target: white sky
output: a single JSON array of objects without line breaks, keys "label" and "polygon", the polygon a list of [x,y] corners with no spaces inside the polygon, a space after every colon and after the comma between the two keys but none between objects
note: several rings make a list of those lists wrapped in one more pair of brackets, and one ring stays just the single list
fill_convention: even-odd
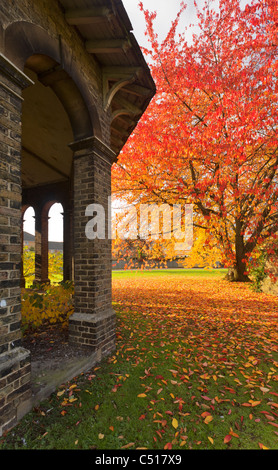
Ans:
[{"label": "white sky", "polygon": [[[49,241],[63,241],[63,216],[60,214],[63,212],[63,208],[61,204],[54,204],[51,208],[49,212]],[[35,228],[34,211],[32,207],[29,207],[25,213],[23,230],[33,235],[35,234]]]},{"label": "white sky", "polygon": [[[180,0],[142,0],[144,8],[152,12],[157,11],[157,16],[155,24],[157,29],[159,32],[159,39],[163,40],[168,32],[172,22],[175,18],[180,8]],[[140,10],[138,6],[140,0],[122,0],[133,27],[133,32],[140,46],[147,47],[148,43],[144,33],[145,33],[145,25],[144,14]],[[187,26],[191,23],[195,23],[196,19],[195,14],[195,9],[193,0],[187,0],[187,8],[185,12],[183,12],[180,22],[180,27],[179,31],[181,31],[183,25]],[[200,5],[203,5],[203,0],[197,0]]]}]

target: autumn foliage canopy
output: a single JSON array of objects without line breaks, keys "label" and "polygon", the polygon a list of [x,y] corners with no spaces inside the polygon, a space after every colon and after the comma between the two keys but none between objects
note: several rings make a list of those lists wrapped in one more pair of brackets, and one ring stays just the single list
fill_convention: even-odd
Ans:
[{"label": "autumn foliage canopy", "polygon": [[194,226],[205,233],[204,245],[221,247],[222,262],[233,269],[235,279],[244,281],[249,260],[257,246],[274,237],[278,228],[277,208],[278,184],[278,143],[277,136],[278,114],[278,22],[275,2],[254,0],[244,7],[239,0],[220,0],[218,8],[214,7],[214,2],[207,1],[201,10],[195,3],[198,25],[189,43],[187,34],[178,34],[177,29],[186,13],[186,4],[181,1],[180,10],[164,42],[159,42],[155,27],[156,14],[145,10],[141,2],[140,9],[144,12],[146,23],[146,32],[150,45],[149,50],[144,51],[157,87],[157,93],[123,150],[113,168],[113,190],[116,195],[133,204],[149,203],[194,204]]}]

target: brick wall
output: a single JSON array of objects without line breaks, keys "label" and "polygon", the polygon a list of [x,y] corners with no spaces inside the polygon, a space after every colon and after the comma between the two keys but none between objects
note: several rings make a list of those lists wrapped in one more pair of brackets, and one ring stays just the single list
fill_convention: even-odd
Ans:
[{"label": "brick wall", "polygon": [[22,348],[15,348],[13,351],[4,355],[0,355],[0,435],[2,435],[5,431],[10,429],[17,423],[20,416],[20,410],[27,405],[25,404],[30,402],[31,394],[30,381],[31,371],[30,356],[29,352]]},{"label": "brick wall", "polygon": [[[1,129],[0,149],[1,153],[0,166],[0,225],[1,247],[0,255],[1,269],[0,297],[1,301],[0,322],[2,333],[0,337],[0,353],[9,352],[20,344],[20,281],[21,245],[21,145],[21,101],[19,97],[21,92],[20,85],[12,82],[10,74],[14,74],[12,66],[0,57],[0,71],[2,88],[0,85],[0,115]],[[29,82],[22,78],[22,87]]]},{"label": "brick wall", "polygon": [[21,339],[20,320],[21,316],[20,281],[21,246],[21,156],[20,152],[21,130],[21,89],[30,82],[4,58],[0,56],[0,141],[0,266],[1,270],[0,281],[0,426],[0,436],[5,429],[9,428],[17,421],[17,411],[20,405],[31,396],[30,382],[30,354],[21,347]]}]

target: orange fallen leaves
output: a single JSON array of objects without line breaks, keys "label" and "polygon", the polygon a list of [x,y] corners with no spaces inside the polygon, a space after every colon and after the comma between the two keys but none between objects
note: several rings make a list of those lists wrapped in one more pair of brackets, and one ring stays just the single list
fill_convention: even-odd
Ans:
[{"label": "orange fallen leaves", "polygon": [[214,418],[210,415],[206,417],[204,421],[206,424],[209,424],[213,419]]},{"label": "orange fallen leaves", "polygon": [[[147,276],[129,277],[113,280],[113,299],[119,312],[119,327],[122,335],[118,340],[118,358],[142,369],[140,376],[145,393],[140,393],[140,388],[134,396],[143,404],[137,422],[148,420],[149,409],[155,415],[153,419],[153,438],[155,445],[169,450],[175,446],[186,447],[207,445],[236,447],[244,433],[246,421],[254,426],[267,425],[275,432],[278,425],[278,405],[275,401],[277,387],[278,364],[275,360],[278,349],[278,301],[274,296],[254,293],[248,286],[209,278],[205,279],[163,275],[151,278]],[[199,428],[208,429],[206,444],[197,438]],[[219,421],[227,424],[222,436],[218,435]],[[267,449],[268,443],[259,444],[259,439],[253,444]],[[196,434],[196,440],[188,437],[192,432]]]}]

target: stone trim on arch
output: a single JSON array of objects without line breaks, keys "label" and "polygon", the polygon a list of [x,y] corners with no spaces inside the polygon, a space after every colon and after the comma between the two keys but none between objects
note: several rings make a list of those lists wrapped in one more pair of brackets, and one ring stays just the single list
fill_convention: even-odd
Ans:
[{"label": "stone trim on arch", "polygon": [[47,31],[40,26],[26,21],[16,21],[8,26],[4,32],[5,54],[22,72],[32,56],[40,55],[48,57],[52,59],[53,63],[49,69],[41,71],[34,66],[33,70],[37,73],[40,81],[46,86],[50,86],[62,103],[70,119],[74,136],[76,140],[95,135],[102,139],[102,131],[96,106],[88,89],[88,85],[85,81],[77,65],[72,59],[72,55],[66,43],[62,41],[60,36],[56,38],[51,37]]},{"label": "stone trim on arch", "polygon": [[21,91],[29,86],[33,84],[32,80],[18,68],[4,55],[0,51],[0,71],[2,79],[0,83],[1,87],[5,89],[8,92],[15,96],[18,100],[22,101],[23,99],[21,95]]}]

